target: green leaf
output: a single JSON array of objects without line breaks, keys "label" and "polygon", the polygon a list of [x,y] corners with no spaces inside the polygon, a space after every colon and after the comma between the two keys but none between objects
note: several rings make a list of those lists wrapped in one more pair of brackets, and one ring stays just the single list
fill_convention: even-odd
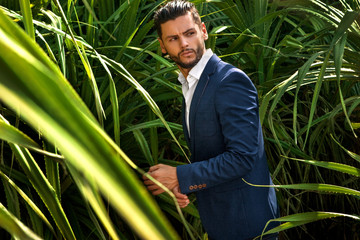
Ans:
[{"label": "green leaf", "polygon": [[303,83],[307,73],[308,73],[311,66],[314,62],[322,53],[320,52],[321,53],[316,53],[309,58],[305,63],[299,70],[298,73],[298,77],[296,90],[294,102],[293,115],[293,126],[294,138],[296,144],[298,135],[296,124],[297,124],[298,104],[298,96]]},{"label": "green leaf", "polygon": [[45,216],[42,212],[31,199],[7,176],[2,172],[0,170],[0,176],[14,188],[18,193],[31,208],[41,219],[41,220],[45,222],[45,223],[53,233],[54,231],[51,225]]},{"label": "green leaf", "polygon": [[20,165],[26,174],[34,188],[35,188],[42,200],[47,207],[59,229],[63,235],[67,239],[76,239],[73,232],[68,220],[54,189],[52,187],[35,161],[29,152],[25,149],[21,147],[10,144],[11,147]]},{"label": "green leaf", "polygon": [[134,129],[133,132],[135,138],[140,147],[141,151],[142,149],[143,154],[147,161],[150,165],[154,165],[154,160],[150,151],[149,145],[148,144],[144,136],[140,130],[138,129]]},{"label": "green leaf", "polygon": [[33,140],[25,134],[18,129],[10,125],[2,115],[0,113],[0,139],[7,141],[7,142],[16,144],[30,149],[47,156],[58,161],[63,160],[63,157],[59,155],[51,153],[40,148],[40,146]]},{"label": "green leaf", "polygon": [[359,162],[360,162],[360,155],[357,154],[348,150],[341,145],[334,137],[332,134],[331,136],[336,143],[351,157],[355,160]]},{"label": "green leaf", "polygon": [[3,120],[5,120],[0,114],[0,139],[13,143],[15,143],[28,148],[33,148],[37,149],[41,147],[34,141],[29,137],[16,128],[12,126],[8,123]]},{"label": "green leaf", "polygon": [[344,173],[350,174],[357,177],[360,177],[360,169],[355,167],[344,164],[334,162],[330,162],[311,160],[298,159],[292,158],[288,158],[294,160],[299,161],[313,165],[329,169],[337,171]]},{"label": "green leaf", "polygon": [[360,198],[360,191],[353,189],[340,186],[328,184],[308,183],[299,184],[281,185],[260,185],[252,184],[247,182],[243,179],[244,182],[252,186],[259,187],[270,187],[286,189],[292,189],[309,191],[313,191],[321,193],[326,193],[343,194],[352,195],[358,198]]},{"label": "green leaf", "polygon": [[286,222],[274,228],[265,232],[263,232],[264,235],[269,234],[275,233],[289,229],[309,223],[320,220],[337,217],[346,217],[354,219],[360,221],[360,217],[356,215],[345,214],[341,213],[327,212],[320,212],[316,211],[314,212],[300,213],[286,216],[275,219],[269,220],[264,229],[265,230],[270,222]]},{"label": "green leaf", "polygon": [[360,123],[357,123],[351,122],[352,128],[355,129],[359,129],[360,127]]},{"label": "green leaf", "polygon": [[[92,207],[103,224],[104,227],[110,235],[111,239],[118,240],[120,239],[117,234],[113,223],[110,218],[102,199],[101,195],[99,194],[98,189],[93,188],[91,185],[95,186],[93,185],[95,184],[90,184],[85,181],[81,176],[81,173],[77,172],[74,168],[70,167],[69,169],[74,177],[74,180],[85,198],[87,202],[89,202]],[[105,240],[105,235],[104,238]]]},{"label": "green leaf", "polygon": [[[117,212],[131,225],[140,237],[154,239],[160,238],[169,239],[178,239],[177,235],[165,218],[153,199],[128,165],[141,172],[141,171],[110,138],[103,130],[53,62],[39,48],[29,47],[38,52],[39,60],[35,58],[28,50],[29,40],[28,36],[19,40],[7,33],[7,29],[16,32],[20,30],[16,27],[6,28],[2,27],[15,25],[0,12],[0,47],[6,54],[0,55],[0,83],[1,101],[15,110],[19,110],[24,120],[35,128],[40,130],[48,141],[57,146],[66,159],[66,163],[78,170],[90,183],[94,181],[102,194],[109,197],[109,201]],[[35,182],[44,193],[40,193],[44,201],[54,201],[47,205],[50,209],[54,207],[53,215],[55,219],[64,217],[56,199],[55,191],[44,194],[51,189],[50,183],[44,186],[45,179],[39,175],[30,180]],[[66,239],[74,239],[70,226],[66,226],[67,221],[61,220],[56,223]],[[19,149],[17,157],[25,163],[25,158],[32,168],[37,169],[33,160],[27,150]],[[33,172],[28,172],[28,177],[33,176]],[[15,61],[20,64],[13,64]]]},{"label": "green leaf", "polygon": [[23,15],[23,19],[25,27],[25,29],[27,33],[30,37],[31,39],[35,40],[35,33],[33,23],[33,19],[30,4],[30,0],[19,0],[20,4],[21,11]]},{"label": "green leaf", "polygon": [[20,221],[16,218],[0,203],[0,226],[7,231],[12,235],[19,239],[26,240],[40,240],[42,239],[33,232]]}]

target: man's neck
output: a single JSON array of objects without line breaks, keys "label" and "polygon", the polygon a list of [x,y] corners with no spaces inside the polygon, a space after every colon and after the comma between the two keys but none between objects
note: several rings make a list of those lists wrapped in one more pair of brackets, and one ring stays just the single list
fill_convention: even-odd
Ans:
[{"label": "man's neck", "polygon": [[183,75],[185,78],[186,79],[189,74],[189,72],[190,72],[192,68],[182,68],[181,66],[177,65],[177,67],[178,67],[180,71]]}]

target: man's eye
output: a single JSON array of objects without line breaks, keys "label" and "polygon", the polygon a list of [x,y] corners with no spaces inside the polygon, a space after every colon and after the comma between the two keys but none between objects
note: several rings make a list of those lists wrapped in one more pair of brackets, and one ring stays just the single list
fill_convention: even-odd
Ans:
[{"label": "man's eye", "polygon": [[189,31],[188,36],[194,35],[196,33],[194,32],[190,32]]}]

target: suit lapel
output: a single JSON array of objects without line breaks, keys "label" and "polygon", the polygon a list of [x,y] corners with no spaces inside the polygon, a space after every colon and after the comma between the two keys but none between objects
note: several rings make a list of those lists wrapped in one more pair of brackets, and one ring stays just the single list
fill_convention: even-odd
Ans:
[{"label": "suit lapel", "polygon": [[[203,95],[210,80],[210,76],[215,72],[217,65],[217,64],[220,60],[220,58],[219,58],[214,54],[210,59],[207,64],[200,78],[195,90],[191,103],[189,116],[190,132],[190,149],[193,154],[194,144],[194,133],[195,129],[194,129],[196,110],[197,112],[198,105]],[[187,137],[189,136],[186,128],[186,131]]]}]

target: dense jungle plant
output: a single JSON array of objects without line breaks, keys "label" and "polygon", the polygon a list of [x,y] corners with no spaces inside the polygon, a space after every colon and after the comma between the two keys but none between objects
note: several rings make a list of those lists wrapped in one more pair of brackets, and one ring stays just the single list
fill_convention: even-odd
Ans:
[{"label": "dense jungle plant", "polygon": [[[0,227],[7,231],[0,232],[0,239],[69,239],[207,239],[200,223],[194,196],[190,196],[194,204],[180,211],[168,193],[152,198],[141,184],[140,177],[149,166],[160,162],[175,165],[188,163],[188,152],[181,130],[181,90],[177,83],[177,68],[161,54],[151,20],[153,12],[163,1],[120,0],[33,0],[0,0],[0,137],[1,141],[0,160]],[[359,72],[360,66],[360,1],[262,0],[196,0],[196,4],[211,35],[206,44],[223,59],[242,69],[251,77],[259,92],[261,121],[263,125],[269,164],[281,207],[281,225],[272,231],[281,231],[281,239],[318,239],[322,238],[359,239],[360,213],[360,159],[359,154],[360,96]]]}]

